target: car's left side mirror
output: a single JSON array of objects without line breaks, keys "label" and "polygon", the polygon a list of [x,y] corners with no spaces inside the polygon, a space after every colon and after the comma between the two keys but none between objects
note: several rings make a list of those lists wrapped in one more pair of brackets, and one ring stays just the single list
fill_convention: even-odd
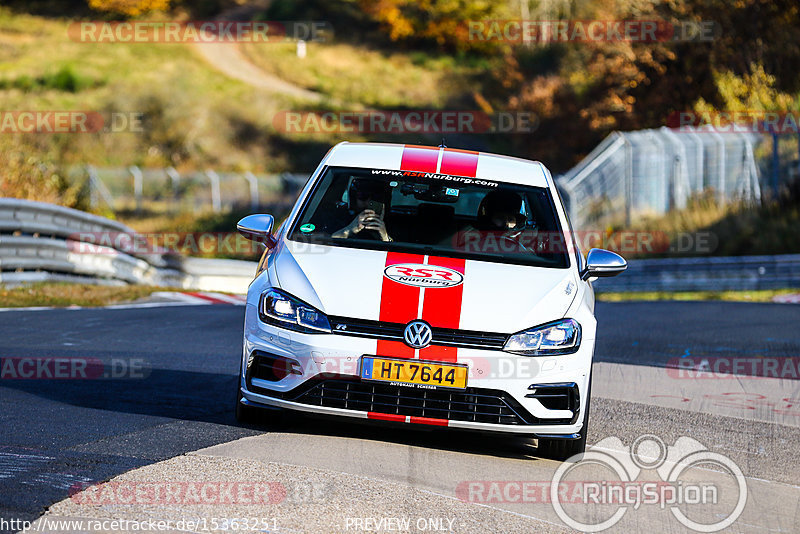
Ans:
[{"label": "car's left side mirror", "polygon": [[587,255],[587,264],[581,274],[581,279],[586,280],[593,277],[610,277],[618,275],[627,269],[627,263],[625,259],[616,253],[607,250],[592,248]]},{"label": "car's left side mirror", "polygon": [[242,218],[237,224],[237,231],[246,238],[253,241],[264,243],[267,247],[271,248],[275,246],[276,240],[272,233],[272,229],[274,224],[274,216],[267,214],[253,214]]}]

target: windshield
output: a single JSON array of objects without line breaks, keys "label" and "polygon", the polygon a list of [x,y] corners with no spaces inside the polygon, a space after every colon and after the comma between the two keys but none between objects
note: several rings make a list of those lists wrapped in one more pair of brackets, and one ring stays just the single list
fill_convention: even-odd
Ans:
[{"label": "windshield", "polygon": [[289,235],[289,240],[343,247],[401,251],[552,268],[565,268],[569,265],[564,239],[548,189],[439,174],[378,169],[329,167],[306,201]]}]

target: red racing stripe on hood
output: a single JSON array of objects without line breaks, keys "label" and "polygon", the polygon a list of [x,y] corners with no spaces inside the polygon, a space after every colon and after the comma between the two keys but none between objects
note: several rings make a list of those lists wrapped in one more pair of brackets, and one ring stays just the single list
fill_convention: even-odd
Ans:
[{"label": "red racing stripe on hood", "polygon": [[[382,285],[379,316],[379,321],[405,324],[417,318],[419,308],[420,288],[396,282],[382,275]],[[377,343],[377,355],[390,357],[413,358],[416,351],[402,342],[379,339]],[[423,255],[392,252],[387,252],[385,267],[397,264],[408,263],[422,263],[424,259]]]},{"label": "red racing stripe on hood", "polygon": [[433,173],[437,172],[437,168],[439,153],[439,148],[412,145],[405,145],[403,150],[400,168],[404,171],[428,172]]},{"label": "red racing stripe on hood", "polygon": [[[464,282],[456,286],[444,288],[427,288],[425,292],[421,319],[435,327],[453,329],[459,328],[461,315]],[[420,359],[451,362],[457,362],[458,348],[432,345],[424,349],[421,349],[419,355]],[[445,267],[456,271],[465,276],[465,259],[429,257],[427,261],[428,265]]]},{"label": "red racing stripe on hood", "polygon": [[445,149],[442,157],[441,166],[439,172],[445,174],[468,177],[475,177],[476,175],[478,160],[478,152],[472,151],[453,149]]}]

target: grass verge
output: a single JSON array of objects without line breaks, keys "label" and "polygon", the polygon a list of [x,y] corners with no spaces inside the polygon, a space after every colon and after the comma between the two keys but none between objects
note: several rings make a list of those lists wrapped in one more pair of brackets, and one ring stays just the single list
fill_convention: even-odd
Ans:
[{"label": "grass verge", "polygon": [[462,97],[470,84],[470,76],[475,74],[477,69],[458,63],[450,57],[437,57],[419,52],[412,54],[379,51],[346,43],[314,43],[308,43],[307,56],[301,59],[296,56],[296,43],[277,43],[269,45],[246,43],[240,47],[249,61],[265,71],[298,86],[318,92],[324,96],[345,106],[409,109],[417,108],[438,109],[454,98]]},{"label": "grass verge", "polygon": [[70,306],[95,307],[134,301],[148,296],[157,291],[176,291],[176,288],[167,288],[155,286],[134,285],[124,286],[108,286],[85,284],[43,282],[10,287],[0,286],[0,307],[32,307],[39,306],[66,307]]}]

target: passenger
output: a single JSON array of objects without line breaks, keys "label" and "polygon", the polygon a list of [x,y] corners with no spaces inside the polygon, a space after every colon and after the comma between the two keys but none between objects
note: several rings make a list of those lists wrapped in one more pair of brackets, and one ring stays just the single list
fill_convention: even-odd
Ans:
[{"label": "passenger", "polygon": [[342,215],[348,219],[353,221],[330,235],[334,238],[343,238],[356,237],[362,239],[377,239],[387,242],[393,241],[386,228],[384,217],[388,210],[391,197],[391,190],[386,182],[361,178],[353,178],[348,190],[348,200],[347,213]]},{"label": "passenger", "polygon": [[477,225],[480,230],[520,230],[524,229],[525,217],[521,214],[522,200],[519,194],[509,191],[492,191],[484,197],[480,204],[477,217]]}]

